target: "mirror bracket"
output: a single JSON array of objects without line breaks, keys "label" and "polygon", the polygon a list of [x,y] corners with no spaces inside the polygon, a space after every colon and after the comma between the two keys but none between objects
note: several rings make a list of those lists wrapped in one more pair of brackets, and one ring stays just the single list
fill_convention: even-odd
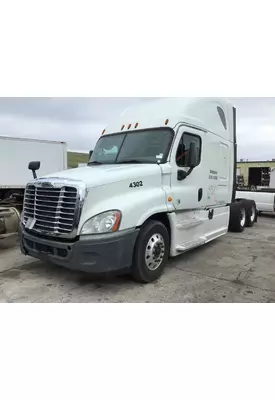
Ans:
[{"label": "mirror bracket", "polygon": [[178,170],[177,177],[178,180],[181,181],[185,180],[192,172],[194,168],[195,167],[189,167],[191,168],[187,171],[189,172],[187,172],[183,170]]}]

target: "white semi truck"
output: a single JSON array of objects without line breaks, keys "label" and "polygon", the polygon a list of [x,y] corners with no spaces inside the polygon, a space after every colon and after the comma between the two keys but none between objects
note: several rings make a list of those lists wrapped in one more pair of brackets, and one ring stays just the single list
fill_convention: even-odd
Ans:
[{"label": "white semi truck", "polygon": [[257,208],[258,214],[265,213],[269,213],[273,214],[275,211],[275,189],[271,189],[253,190],[255,191],[250,190],[246,190],[242,189],[244,190],[237,190],[236,193],[236,199],[240,199],[244,198],[252,200],[255,202]]},{"label": "white semi truck", "polygon": [[53,172],[60,172],[67,168],[67,148],[66,143],[50,141],[20,138],[0,136],[0,240],[17,234],[20,218],[20,214],[23,207],[23,199],[26,185],[30,178],[30,172],[27,167],[28,167],[30,160],[36,159],[40,161],[42,175],[46,175]]},{"label": "white semi truck", "polygon": [[[255,201],[257,209],[259,214],[263,212],[266,213],[275,213],[275,169],[270,170],[270,181],[268,187],[254,186],[246,186],[242,184],[239,186],[237,183],[236,199],[246,198]],[[259,168],[252,168],[253,170],[257,170]]]},{"label": "white semi truck", "polygon": [[[142,282],[152,282],[161,275],[169,257],[174,257],[194,248],[205,244],[231,231],[242,232],[246,227],[251,227],[257,219],[255,202],[246,199],[236,200],[236,108],[224,99],[179,99],[163,99],[128,109],[104,130],[93,151],[87,167],[55,173],[29,182],[26,189],[20,231],[21,249],[24,254],[75,270],[97,273],[116,272],[130,272],[135,279]],[[29,165],[33,172],[39,167],[36,162]]]}]

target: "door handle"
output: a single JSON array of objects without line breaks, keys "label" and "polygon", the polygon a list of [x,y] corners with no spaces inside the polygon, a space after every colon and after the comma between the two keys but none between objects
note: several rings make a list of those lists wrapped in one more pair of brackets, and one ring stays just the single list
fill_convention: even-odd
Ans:
[{"label": "door handle", "polygon": [[202,199],[203,195],[203,190],[201,187],[198,191],[198,201],[199,203]]}]

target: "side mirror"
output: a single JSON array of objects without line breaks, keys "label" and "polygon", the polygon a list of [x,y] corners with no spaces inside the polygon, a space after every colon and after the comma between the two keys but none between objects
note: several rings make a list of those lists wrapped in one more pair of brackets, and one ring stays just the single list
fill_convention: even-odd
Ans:
[{"label": "side mirror", "polygon": [[33,161],[29,163],[28,169],[32,171],[34,179],[37,179],[37,176],[36,171],[40,169],[40,165],[41,165],[40,161]]},{"label": "side mirror", "polygon": [[188,157],[188,166],[192,169],[196,167],[198,162],[197,151],[196,143],[195,142],[191,142],[190,145]]}]

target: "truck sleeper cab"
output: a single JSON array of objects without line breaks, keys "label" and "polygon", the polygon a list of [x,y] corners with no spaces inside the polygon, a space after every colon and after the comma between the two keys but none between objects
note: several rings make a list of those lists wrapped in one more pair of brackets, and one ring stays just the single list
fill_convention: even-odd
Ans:
[{"label": "truck sleeper cab", "polygon": [[21,250],[25,254],[72,269],[93,273],[120,272],[130,272],[136,280],[147,283],[160,277],[169,257],[174,257],[226,234],[229,230],[242,232],[246,226],[252,226],[257,219],[255,202],[241,198],[235,201],[236,163],[236,109],[224,99],[163,99],[128,109],[113,123],[106,128],[97,143],[87,167],[62,172],[29,182],[26,189],[20,231]]}]

